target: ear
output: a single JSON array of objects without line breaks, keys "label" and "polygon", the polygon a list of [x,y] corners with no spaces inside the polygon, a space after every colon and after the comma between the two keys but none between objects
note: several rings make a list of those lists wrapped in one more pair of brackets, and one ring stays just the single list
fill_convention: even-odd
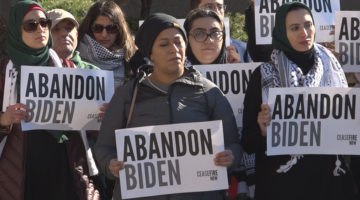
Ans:
[{"label": "ear", "polygon": [[78,31],[76,31],[76,36],[78,39]]},{"label": "ear", "polygon": [[150,55],[150,60],[153,61],[152,55]]}]

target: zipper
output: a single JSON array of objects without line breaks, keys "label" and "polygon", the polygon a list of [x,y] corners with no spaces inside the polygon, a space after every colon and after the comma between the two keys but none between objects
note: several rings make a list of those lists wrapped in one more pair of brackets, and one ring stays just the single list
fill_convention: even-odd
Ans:
[{"label": "zipper", "polygon": [[167,103],[169,107],[170,119],[170,124],[173,124],[173,114],[172,110],[171,97],[173,91],[174,85],[174,83],[170,85],[168,90]]}]

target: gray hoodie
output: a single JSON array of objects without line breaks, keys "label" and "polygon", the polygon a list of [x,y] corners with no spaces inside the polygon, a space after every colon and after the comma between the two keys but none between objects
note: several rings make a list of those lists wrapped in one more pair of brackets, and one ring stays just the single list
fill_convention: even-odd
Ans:
[{"label": "gray hoodie", "polygon": [[[225,146],[225,148],[232,151],[234,158],[233,164],[228,169],[228,174],[232,171],[239,165],[243,152],[239,139],[236,123],[232,109],[227,99],[214,83],[205,78],[196,70],[193,67],[185,68],[185,74],[169,86],[168,94],[163,93],[142,83],[151,66],[146,69],[140,71],[137,78],[120,87],[118,87],[108,106],[101,127],[97,142],[94,148],[94,155],[101,169],[109,179],[117,180],[110,171],[108,167],[111,159],[117,158],[115,136],[115,130],[125,128],[130,108],[133,89],[136,83],[138,83],[138,91],[131,121],[130,127],[136,127],[177,123],[181,123],[198,122],[214,120],[222,120]],[[204,192],[182,193],[141,198],[136,198],[135,200],[149,199],[156,200],[214,200],[225,199],[224,191],[208,191]],[[113,198],[116,200],[121,199],[120,186],[119,181],[116,181]]]}]

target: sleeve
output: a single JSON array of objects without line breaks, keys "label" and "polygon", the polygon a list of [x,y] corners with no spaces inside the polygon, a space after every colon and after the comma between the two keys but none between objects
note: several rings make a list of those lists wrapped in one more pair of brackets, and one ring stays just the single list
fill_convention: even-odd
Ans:
[{"label": "sleeve", "polygon": [[229,102],[222,92],[215,85],[211,90],[211,94],[207,95],[212,98],[209,99],[209,103],[211,107],[211,120],[222,120],[223,125],[223,129],[225,149],[232,151],[234,158],[232,165],[227,169],[229,174],[230,173],[239,166],[242,158],[243,152],[240,142],[235,118],[231,106]]},{"label": "sleeve", "polygon": [[262,136],[261,132],[260,127],[257,121],[258,114],[261,110],[262,99],[261,88],[261,78],[260,67],[257,67],[251,77],[245,96],[244,102],[243,125],[241,143],[244,149],[247,154],[252,154],[256,152],[262,152],[266,151],[266,137]]},{"label": "sleeve", "polygon": [[111,159],[117,158],[116,143],[115,134],[115,130],[125,128],[126,117],[125,114],[125,105],[126,95],[129,88],[129,84],[126,84],[117,88],[115,93],[112,98],[107,108],[101,125],[99,134],[95,145],[93,150],[95,158],[97,161],[101,170],[104,172],[106,177],[113,180],[117,179],[117,177],[113,176],[109,169],[109,164]]},{"label": "sleeve", "polygon": [[248,36],[247,49],[251,57],[254,62],[266,62],[271,60],[271,54],[273,50],[273,49],[271,45],[257,45],[256,42],[255,21],[255,17],[254,12],[251,8],[251,6],[249,6],[245,11],[245,23],[246,29]]}]

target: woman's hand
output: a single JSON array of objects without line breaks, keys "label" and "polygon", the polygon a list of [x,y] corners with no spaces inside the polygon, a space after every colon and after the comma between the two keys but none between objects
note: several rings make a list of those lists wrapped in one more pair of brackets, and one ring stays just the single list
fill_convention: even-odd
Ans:
[{"label": "woman's hand", "polygon": [[216,166],[221,166],[228,167],[232,165],[234,158],[234,157],[231,150],[226,150],[221,152],[217,154],[216,155],[216,156],[214,160]]},{"label": "woman's hand", "polygon": [[100,110],[101,112],[99,114],[100,117],[103,118],[106,110],[109,104],[110,103],[104,103],[103,103],[101,108],[100,106]]},{"label": "woman's hand", "polygon": [[228,63],[240,63],[241,59],[240,55],[236,52],[236,50],[234,46],[228,46],[226,49],[226,50],[228,53],[227,57]]},{"label": "woman's hand", "polygon": [[267,126],[271,125],[270,124],[271,118],[271,110],[268,104],[269,103],[262,103],[261,106],[261,110],[258,114],[258,123],[260,127],[262,135],[265,137],[267,134]]},{"label": "woman's hand", "polygon": [[114,176],[119,178],[119,171],[125,168],[124,163],[125,162],[119,161],[116,159],[111,159],[110,161],[109,168],[111,172]]},{"label": "woman's hand", "polygon": [[[26,111],[29,109],[26,105],[19,103],[18,103],[8,107],[6,111],[0,118],[0,125],[3,126],[8,126],[14,123],[19,123],[22,121],[28,121],[30,116]],[[27,110],[25,111],[23,110]]]}]

